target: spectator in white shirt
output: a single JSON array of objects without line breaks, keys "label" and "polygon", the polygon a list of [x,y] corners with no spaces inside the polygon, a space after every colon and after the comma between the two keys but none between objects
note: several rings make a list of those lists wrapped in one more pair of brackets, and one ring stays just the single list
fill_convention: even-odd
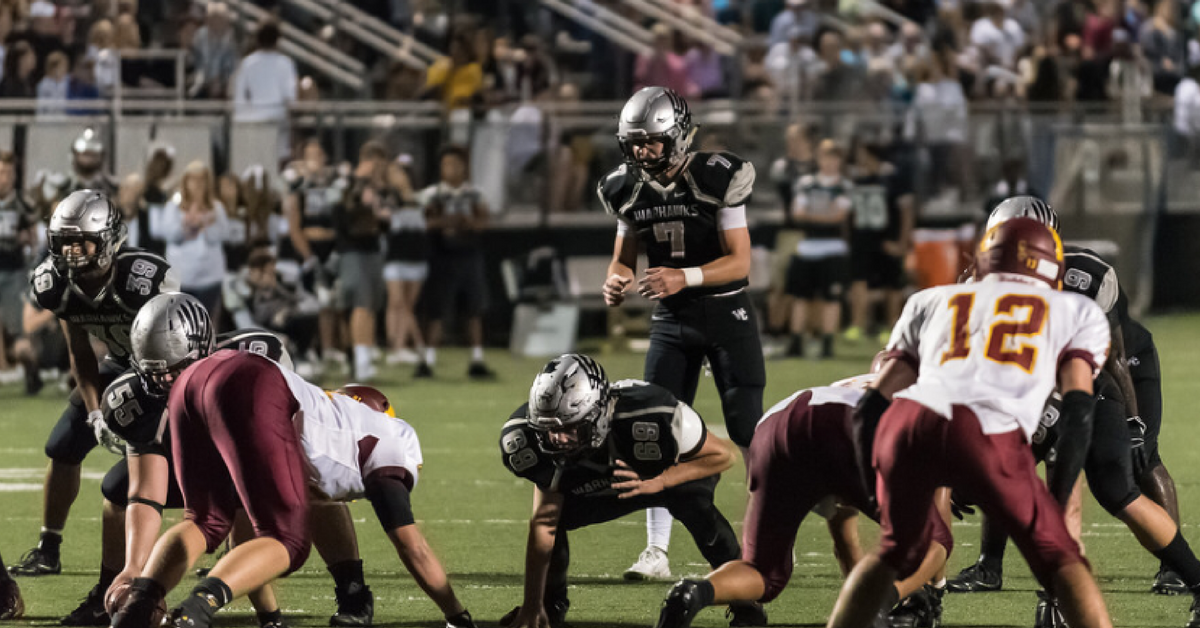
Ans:
[{"label": "spectator in white shirt", "polygon": [[994,1],[983,4],[981,17],[973,23],[970,32],[970,42],[981,54],[985,62],[980,66],[997,65],[1009,70],[1015,69],[1018,51],[1025,45],[1026,36],[1018,22],[1006,16],[1005,10],[1002,5]]},{"label": "spectator in white shirt", "polygon": [[166,259],[179,275],[182,291],[194,296],[204,304],[215,320],[219,315],[222,283],[226,272],[224,245],[228,235],[228,218],[223,204],[216,199],[214,179],[208,167],[199,161],[191,163],[185,170],[180,181],[180,191],[166,204],[163,214],[163,235],[166,242]]},{"label": "spectator in white shirt", "polygon": [[1200,68],[1193,66],[1176,87],[1174,98],[1174,118],[1173,123],[1175,134],[1175,156],[1185,157],[1194,163],[1200,155],[1200,81]]},{"label": "spectator in white shirt", "polygon": [[808,99],[810,95],[811,70],[817,59],[816,54],[811,45],[811,39],[801,27],[794,25],[789,31],[787,40],[771,46],[764,61],[767,72],[781,94],[785,102],[790,103]]},{"label": "spectator in white shirt", "polygon": [[56,51],[49,54],[46,63],[46,74],[39,82],[37,87],[38,115],[46,115],[63,114],[70,81],[69,75],[69,60],[66,54],[60,51]]},{"label": "spectator in white shirt", "polygon": [[279,157],[285,160],[290,153],[287,122],[288,106],[297,99],[297,72],[293,60],[276,50],[280,34],[279,25],[271,20],[261,25],[256,35],[257,50],[243,59],[238,69],[233,88],[234,120],[238,122],[273,121],[279,123]]}]

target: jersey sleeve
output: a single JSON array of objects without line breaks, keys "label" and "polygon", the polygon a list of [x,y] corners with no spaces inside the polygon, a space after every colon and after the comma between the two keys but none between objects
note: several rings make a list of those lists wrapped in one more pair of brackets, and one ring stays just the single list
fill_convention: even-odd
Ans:
[{"label": "jersey sleeve", "polygon": [[627,169],[625,165],[621,165],[604,176],[597,184],[597,195],[605,211],[610,214],[618,215],[619,203],[617,199],[626,182]]},{"label": "jersey sleeve", "polygon": [[380,438],[373,436],[360,440],[358,444],[361,471],[365,485],[382,477],[393,477],[402,481],[410,492],[415,488],[418,470],[423,461],[415,432],[406,424],[397,422],[396,426],[403,427],[402,433],[394,434],[390,437]]},{"label": "jersey sleeve", "polygon": [[116,281],[122,297],[127,305],[135,309],[139,308],[155,296],[166,291],[178,290],[179,284],[166,260],[159,256],[145,251],[131,251],[118,254]]},{"label": "jersey sleeve", "polygon": [[526,420],[527,414],[527,404],[524,404],[511,415],[502,428],[500,439],[500,446],[502,461],[506,469],[518,477],[532,481],[542,489],[550,489],[553,483],[555,473],[554,464],[538,450],[534,436],[529,428]]},{"label": "jersey sleeve", "polygon": [[1105,314],[1097,304],[1081,296],[1081,307],[1075,318],[1074,332],[1060,356],[1059,365],[1071,359],[1082,359],[1092,367],[1094,376],[1106,362],[1110,346],[1111,334],[1109,322]]},{"label": "jersey sleeve", "polygon": [[59,275],[53,264],[52,259],[48,258],[33,271],[30,277],[31,287],[31,302],[41,309],[52,311],[57,311],[61,304],[65,293],[66,285],[66,280]]},{"label": "jersey sleeve", "polygon": [[927,315],[928,300],[919,294],[908,299],[901,315],[894,327],[885,350],[889,358],[902,360],[908,362],[916,371],[919,366],[920,346],[920,338],[925,319]]},{"label": "jersey sleeve", "polygon": [[697,184],[705,194],[721,201],[723,207],[733,207],[744,205],[750,200],[756,176],[754,165],[731,153],[723,152],[713,153],[697,153],[692,171]]},{"label": "jersey sleeve", "polygon": [[150,395],[145,389],[139,377],[135,372],[129,371],[120,376],[110,384],[101,397],[101,403],[105,421],[112,431],[126,441],[130,453],[134,455],[152,454],[166,456],[168,452],[164,440],[166,428],[166,398]]},{"label": "jersey sleeve", "polygon": [[278,336],[268,331],[255,329],[249,329],[223,334],[217,338],[216,349],[230,349],[258,354],[268,358],[289,370],[294,370],[294,365],[284,341]]},{"label": "jersey sleeve", "polygon": [[696,411],[683,402],[678,402],[671,425],[671,432],[676,444],[678,455],[677,459],[685,460],[694,456],[698,453],[704,443],[707,431],[705,424]]}]

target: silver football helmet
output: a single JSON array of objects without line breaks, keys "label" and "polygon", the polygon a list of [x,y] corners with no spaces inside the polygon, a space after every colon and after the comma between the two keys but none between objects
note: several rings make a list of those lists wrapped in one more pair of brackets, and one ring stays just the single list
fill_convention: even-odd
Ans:
[{"label": "silver football helmet", "polygon": [[1031,218],[1049,227],[1056,232],[1060,229],[1057,214],[1051,206],[1040,198],[1025,195],[1007,198],[996,206],[989,216],[985,230],[987,232],[997,225],[1013,218],[1022,217]]},{"label": "silver football helmet", "polygon": [[155,296],[140,309],[132,324],[130,333],[134,368],[139,374],[148,392],[161,395],[167,393],[176,378],[192,363],[210,354],[215,344],[214,326],[208,311],[194,296],[176,292],[167,292]]},{"label": "silver football helmet", "polygon": [[120,212],[105,194],[94,190],[79,190],[69,195],[58,204],[49,222],[48,241],[50,252],[56,263],[63,265],[71,274],[103,274],[110,269],[118,249],[124,241],[126,233]]},{"label": "silver football helmet", "polygon": [[71,148],[72,160],[75,171],[80,175],[90,177],[100,171],[104,163],[105,145],[100,134],[96,129],[88,127],[72,142]]},{"label": "silver football helmet", "polygon": [[[650,176],[658,175],[683,162],[690,148],[696,129],[693,125],[690,110],[686,101],[674,91],[663,87],[654,86],[641,89],[627,101],[620,114],[617,138],[626,162],[634,170]],[[663,143],[663,149],[658,157],[650,159],[637,159],[634,148],[639,145],[655,141]]]},{"label": "silver football helmet", "polygon": [[602,367],[590,357],[580,354],[566,354],[550,361],[536,378],[531,388],[528,409],[528,423],[536,431],[539,445],[543,452],[552,455],[564,455],[600,447],[607,437],[611,426],[612,408],[609,383]]}]

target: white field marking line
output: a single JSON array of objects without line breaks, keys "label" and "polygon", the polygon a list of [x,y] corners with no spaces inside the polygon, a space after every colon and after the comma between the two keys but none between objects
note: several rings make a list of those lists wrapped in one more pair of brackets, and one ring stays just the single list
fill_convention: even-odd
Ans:
[{"label": "white field marking line", "polygon": [[43,488],[43,484],[21,483],[14,483],[0,482],[0,493],[17,492],[40,492]]},{"label": "white field marking line", "polygon": [[0,454],[27,455],[33,455],[44,452],[43,450],[36,448],[0,448]]},{"label": "white field marking line", "polygon": [[[12,479],[17,480],[35,479],[40,480],[44,478],[46,473],[46,467],[25,468],[19,467],[12,468],[0,468],[0,480]],[[88,470],[84,470],[81,475],[82,478],[88,480],[102,480],[107,472]]]}]

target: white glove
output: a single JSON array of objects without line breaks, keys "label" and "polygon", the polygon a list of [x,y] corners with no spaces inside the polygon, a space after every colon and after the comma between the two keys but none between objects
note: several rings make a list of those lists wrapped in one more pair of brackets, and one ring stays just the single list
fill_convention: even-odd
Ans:
[{"label": "white glove", "polygon": [[120,437],[118,436],[109,429],[104,419],[102,410],[98,409],[89,412],[87,419],[87,423],[92,429],[98,444],[111,452],[122,456],[125,452],[124,444]]}]

